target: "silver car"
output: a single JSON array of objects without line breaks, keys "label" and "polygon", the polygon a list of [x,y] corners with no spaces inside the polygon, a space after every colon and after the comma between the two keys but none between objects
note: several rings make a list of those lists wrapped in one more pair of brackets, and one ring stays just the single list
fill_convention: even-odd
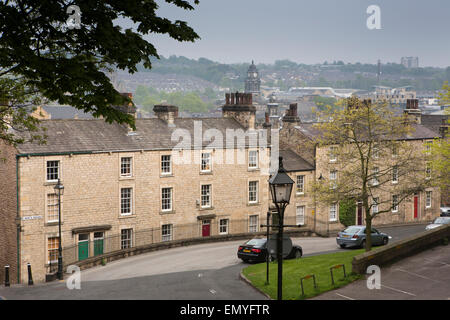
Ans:
[{"label": "silver car", "polygon": [[[365,232],[367,227],[363,226],[354,225],[356,226],[349,226],[344,230],[338,233],[338,235],[336,239],[337,243],[341,248],[360,247],[364,248],[366,243],[366,236]],[[386,234],[380,232],[372,227],[371,238],[372,245],[386,245],[388,242],[390,237]]]},{"label": "silver car", "polygon": [[425,230],[430,230],[436,228],[445,224],[450,224],[450,217],[437,217],[433,222],[433,223],[426,226]]}]

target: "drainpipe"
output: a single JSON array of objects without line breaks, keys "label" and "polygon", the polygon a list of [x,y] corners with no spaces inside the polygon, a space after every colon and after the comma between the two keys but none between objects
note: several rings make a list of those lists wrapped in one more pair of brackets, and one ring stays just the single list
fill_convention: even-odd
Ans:
[{"label": "drainpipe", "polygon": [[16,155],[16,215],[17,237],[17,283],[20,283],[20,269],[21,265],[20,262],[20,242],[21,224],[20,220],[19,203],[19,157],[20,156]]}]

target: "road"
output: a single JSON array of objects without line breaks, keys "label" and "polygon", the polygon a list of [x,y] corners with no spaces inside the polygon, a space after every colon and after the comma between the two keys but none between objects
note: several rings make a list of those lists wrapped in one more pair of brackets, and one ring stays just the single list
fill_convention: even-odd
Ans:
[{"label": "road", "polygon": [[[217,299],[235,300],[258,299],[265,299],[265,297],[239,279],[240,270],[248,265],[237,258],[236,253],[237,247],[244,242],[240,240],[227,242],[202,244],[159,251],[149,253],[111,262],[104,266],[98,266],[81,272],[81,289],[68,290],[65,282],[57,282],[42,284],[37,284],[32,287],[21,285],[8,288],[0,287],[0,296],[6,299],[163,299],[167,300],[178,299],[200,300]],[[343,250],[336,245],[335,238],[306,237],[304,238],[293,238],[293,243],[302,245],[304,256]],[[386,228],[379,228],[380,231],[385,232],[392,236],[391,242],[394,242],[413,234],[424,230],[424,225],[407,226]]]}]

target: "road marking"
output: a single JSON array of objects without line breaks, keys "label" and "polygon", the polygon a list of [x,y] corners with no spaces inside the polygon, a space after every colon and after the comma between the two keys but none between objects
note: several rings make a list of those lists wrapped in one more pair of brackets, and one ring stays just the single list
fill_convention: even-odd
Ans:
[{"label": "road marking", "polygon": [[398,269],[400,268],[394,270],[402,272],[404,272],[412,275],[415,276],[428,280],[436,282],[443,282],[441,281],[435,280],[425,276],[412,272],[402,269]]},{"label": "road marking", "polygon": [[433,262],[441,264],[446,266],[450,266],[450,264],[449,264],[442,262],[426,258],[423,259],[430,262]]},{"label": "road marking", "polygon": [[391,290],[406,294],[413,296],[417,296],[415,294],[404,291],[390,287],[383,285],[381,285],[381,286]]},{"label": "road marking", "polygon": [[339,296],[340,296],[349,300],[355,300],[355,299],[342,295],[338,293],[335,294]]},{"label": "road marking", "polygon": [[210,289],[209,292],[214,295],[216,294],[216,291],[214,289]]}]

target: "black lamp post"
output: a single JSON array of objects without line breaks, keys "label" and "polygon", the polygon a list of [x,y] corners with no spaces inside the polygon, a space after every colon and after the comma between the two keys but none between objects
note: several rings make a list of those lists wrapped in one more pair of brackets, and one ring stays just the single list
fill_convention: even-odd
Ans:
[{"label": "black lamp post", "polygon": [[62,247],[61,226],[61,195],[63,195],[64,191],[64,187],[61,183],[59,178],[58,181],[54,188],[55,192],[57,192],[58,196],[58,217],[59,235],[58,256],[58,266],[57,277],[59,280],[63,280],[63,270],[62,251]]},{"label": "black lamp post", "polygon": [[283,250],[283,228],[284,212],[286,207],[289,203],[290,198],[294,182],[288,175],[283,167],[282,158],[283,157],[279,157],[279,168],[277,173],[272,176],[269,180],[269,185],[273,202],[277,209],[279,221],[278,231],[277,246],[278,274],[277,299],[282,301],[282,268],[283,258],[282,254]]}]

